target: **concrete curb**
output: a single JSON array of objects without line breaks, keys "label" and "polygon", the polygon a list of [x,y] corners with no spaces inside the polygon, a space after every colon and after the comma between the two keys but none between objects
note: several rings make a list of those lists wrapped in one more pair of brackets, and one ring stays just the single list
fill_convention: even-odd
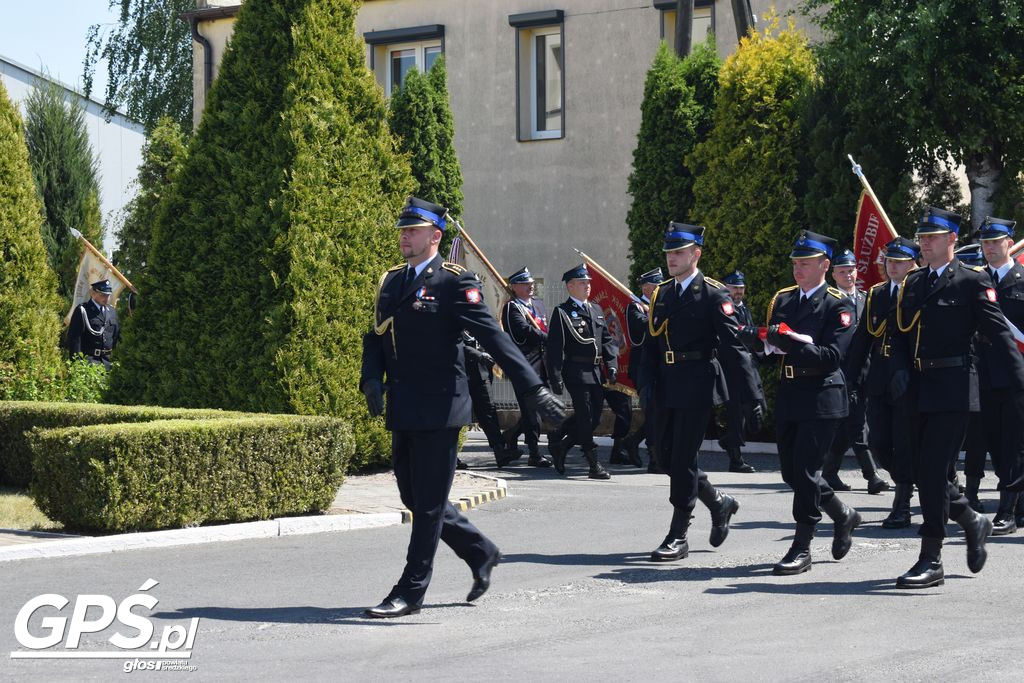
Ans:
[{"label": "concrete curb", "polygon": [[[412,513],[407,510],[393,512],[361,514],[344,514],[278,518],[273,520],[148,532],[143,532],[97,537],[87,537],[45,533],[60,540],[45,541],[0,547],[0,562],[39,558],[68,557],[143,549],[163,548],[198,544],[376,528],[396,525],[411,522]],[[490,501],[506,498],[508,485],[506,480],[483,474],[463,472],[468,475],[483,480],[492,488],[451,501],[462,512]],[[30,535],[25,531],[0,529],[2,533]],[[37,535],[45,532],[31,532]]]}]

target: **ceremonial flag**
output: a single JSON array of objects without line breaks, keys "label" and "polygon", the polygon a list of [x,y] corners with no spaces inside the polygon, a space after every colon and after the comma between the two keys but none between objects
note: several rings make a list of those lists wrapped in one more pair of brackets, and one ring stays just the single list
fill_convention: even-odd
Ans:
[{"label": "ceremonial flag", "polygon": [[85,247],[80,262],[74,290],[72,305],[64,319],[65,326],[70,324],[71,317],[77,306],[90,299],[91,284],[105,279],[110,281],[112,289],[108,305],[115,306],[121,292],[125,287],[138,294],[137,289],[132,284],[116,267],[77,230],[73,228],[69,228],[73,235],[82,242]]},{"label": "ceremonial flag", "polygon": [[576,250],[587,265],[591,275],[591,295],[589,301],[602,309],[611,335],[618,348],[618,383],[608,387],[631,395],[635,394],[635,386],[628,376],[628,372],[632,347],[627,328],[626,309],[630,302],[639,299],[599,264],[583,252]]},{"label": "ceremonial flag", "polygon": [[448,260],[461,265],[476,274],[481,283],[481,292],[483,299],[495,317],[499,318],[501,308],[508,295],[509,290],[505,281],[490,262],[462,225],[456,221],[459,232],[452,242]]},{"label": "ceremonial flag", "polygon": [[1012,246],[1009,253],[1010,257],[1024,266],[1024,240],[1021,240]]},{"label": "ceremonial flag", "polygon": [[898,236],[882,206],[863,173],[860,165],[855,163],[851,155],[848,156],[853,166],[853,171],[860,181],[863,187],[858,204],[854,230],[853,251],[856,259],[858,276],[857,285],[860,290],[865,291],[884,279],[877,266],[881,261],[885,245]]}]

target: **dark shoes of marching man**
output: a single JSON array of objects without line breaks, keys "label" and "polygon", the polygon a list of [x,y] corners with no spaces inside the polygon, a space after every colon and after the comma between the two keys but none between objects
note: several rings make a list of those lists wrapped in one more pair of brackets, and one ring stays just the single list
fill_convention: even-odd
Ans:
[{"label": "dark shoes of marching man", "polygon": [[461,460],[461,458],[457,458],[456,469],[459,470],[465,470],[469,469],[469,468],[468,464]]},{"label": "dark shoes of marching man", "polygon": [[911,517],[910,506],[913,489],[913,485],[904,483],[896,483],[894,497],[892,508],[888,516],[882,521],[881,526],[887,529],[896,529],[909,527],[911,523]]},{"label": "dark shoes of marching man", "polygon": [[922,547],[918,562],[905,573],[896,579],[896,588],[912,589],[928,588],[944,584],[944,572],[941,560],[941,539],[922,537]]},{"label": "dark shoes of marching man", "polygon": [[890,483],[880,477],[876,474],[872,474],[867,483],[867,492],[872,495],[878,494],[882,492],[890,490],[891,486]]},{"label": "dark shoes of marching man", "polygon": [[1015,533],[1018,528],[1014,509],[1018,496],[1016,492],[1001,491],[1000,496],[998,510],[992,521],[993,525],[992,535],[995,536],[1007,535]]},{"label": "dark shoes of marching man", "polygon": [[666,537],[661,545],[651,553],[650,560],[656,562],[661,562],[672,561],[688,557],[688,544],[685,534],[681,537],[676,537],[672,534]]},{"label": "dark shoes of marching man", "polygon": [[494,554],[478,569],[474,573],[474,580],[470,591],[467,596],[467,602],[473,602],[482,596],[489,588],[491,580],[491,574],[494,567],[499,564],[502,557],[501,553],[496,550]]},{"label": "dark shoes of marching man", "polygon": [[417,605],[410,605],[404,598],[398,597],[391,597],[386,599],[377,606],[364,610],[364,616],[371,618],[394,618],[419,613],[422,609]]},{"label": "dark shoes of marching man", "polygon": [[796,575],[810,570],[812,566],[811,556],[809,547],[814,531],[814,525],[802,523],[797,523],[793,543],[784,557],[773,568],[773,574],[779,576]]},{"label": "dark shoes of marching man", "polygon": [[973,573],[977,573],[981,571],[987,559],[986,541],[992,531],[992,522],[986,517],[969,508],[955,520],[963,529],[967,546],[967,561],[969,570]]},{"label": "dark shoes of marching man", "polygon": [[529,456],[527,463],[530,466],[542,468],[551,467],[552,462],[546,458],[538,454]]},{"label": "dark shoes of marching man", "polygon": [[852,531],[862,523],[862,517],[856,510],[846,505],[834,495],[822,509],[831,517],[834,523],[834,534],[832,546],[832,554],[834,559],[841,560],[847,555],[852,545]]},{"label": "dark shoes of marching man", "polygon": [[729,467],[729,472],[736,473],[744,473],[748,474],[755,473],[756,469],[741,458],[734,460],[730,460]]},{"label": "dark shoes of marching man", "polygon": [[833,491],[850,491],[851,487],[843,482],[839,477],[837,473],[827,472],[823,472],[822,476],[825,481]]},{"label": "dark shoes of marching man", "polygon": [[563,444],[556,440],[549,440],[548,449],[551,454],[554,468],[559,474],[564,475],[565,473],[565,467],[566,449]]}]

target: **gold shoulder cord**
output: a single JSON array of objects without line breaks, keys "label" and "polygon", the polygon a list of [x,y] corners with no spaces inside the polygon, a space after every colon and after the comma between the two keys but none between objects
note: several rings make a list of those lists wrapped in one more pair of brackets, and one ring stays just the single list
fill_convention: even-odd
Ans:
[{"label": "gold shoulder cord", "polygon": [[917,329],[915,339],[914,352],[913,357],[917,359],[920,343],[921,329],[922,325],[919,323],[921,312],[920,308],[915,314],[909,325],[903,326],[902,306],[903,296],[907,286],[907,278],[905,278],[899,290],[896,315],[897,325],[900,331],[904,333],[909,333],[916,325]]},{"label": "gold shoulder cord", "polygon": [[874,295],[879,286],[877,285],[868,290],[865,308],[865,322],[867,331],[872,337],[879,338],[884,334],[887,326],[887,320],[883,320],[881,324],[873,328],[871,321],[871,308]]},{"label": "gold shoulder cord", "polygon": [[[567,325],[563,324],[563,329],[568,329],[569,333],[580,343],[583,344],[594,343],[596,347],[596,336],[592,338],[585,338],[580,335],[571,324]],[[559,312],[562,318],[566,322],[568,322],[568,316],[563,309],[559,308]]]},{"label": "gold shoulder cord", "polygon": [[777,291],[770,302],[767,312],[766,321],[766,326],[770,326],[772,317],[778,296],[783,293],[794,290],[798,287],[795,285]]},{"label": "gold shoulder cord", "polygon": [[[655,289],[650,299],[648,324],[649,332],[652,337],[657,337],[666,332],[667,330],[668,321],[666,320],[655,330],[653,321],[654,317],[653,314],[656,300],[660,291],[661,286],[666,283],[660,283]],[[668,342],[668,338],[666,334],[666,343]]]},{"label": "gold shoulder cord", "polygon": [[[374,328],[374,332],[380,337],[390,330],[393,348],[397,359],[397,345],[395,335],[393,320],[393,315],[378,324]],[[374,305],[375,316],[379,316],[379,300],[381,291],[385,280],[390,272],[397,268],[394,268],[387,271],[380,277],[375,294]]]}]

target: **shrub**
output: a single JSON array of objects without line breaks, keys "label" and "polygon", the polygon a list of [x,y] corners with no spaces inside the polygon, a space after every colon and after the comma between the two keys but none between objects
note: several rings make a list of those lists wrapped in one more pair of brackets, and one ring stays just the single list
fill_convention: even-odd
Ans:
[{"label": "shrub", "polygon": [[30,490],[41,512],[68,528],[109,532],[162,529],[214,522],[240,522],[307,513],[330,507],[353,449],[352,433],[342,421],[329,418],[282,416],[260,416],[240,419],[158,421],[139,424],[118,424],[33,431],[29,438],[38,477]]},{"label": "shrub", "polygon": [[139,406],[27,401],[0,401],[0,483],[23,487],[28,486],[33,478],[31,450],[28,441],[29,431],[35,428],[43,429],[118,423],[128,423],[180,419],[190,420],[217,419],[232,417],[251,417],[251,413],[233,413],[217,410],[192,410]]}]

